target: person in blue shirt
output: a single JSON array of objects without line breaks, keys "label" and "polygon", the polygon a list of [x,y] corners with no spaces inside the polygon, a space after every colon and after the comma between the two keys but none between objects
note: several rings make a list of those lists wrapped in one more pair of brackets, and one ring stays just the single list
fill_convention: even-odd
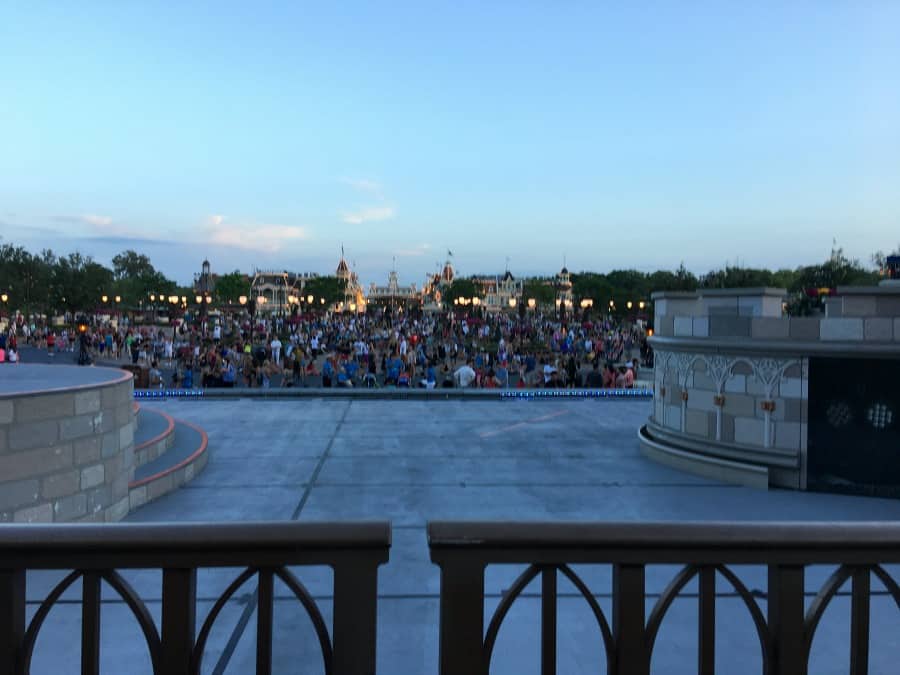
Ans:
[{"label": "person in blue shirt", "polygon": [[331,388],[335,372],[331,357],[325,359],[322,369],[322,386],[324,387]]},{"label": "person in blue shirt", "polygon": [[236,376],[235,366],[230,359],[226,359],[223,366],[221,379],[224,387],[233,389]]},{"label": "person in blue shirt", "polygon": [[426,371],[426,378],[420,381],[420,386],[429,389],[434,389],[436,385],[436,374],[434,366],[434,362],[433,361],[428,364]]}]

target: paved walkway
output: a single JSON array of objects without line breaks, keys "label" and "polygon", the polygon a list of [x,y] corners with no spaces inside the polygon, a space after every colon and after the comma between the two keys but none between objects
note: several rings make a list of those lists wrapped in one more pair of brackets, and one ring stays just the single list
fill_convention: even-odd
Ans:
[{"label": "paved walkway", "polygon": [[[380,573],[378,673],[406,675],[437,675],[438,569],[429,562],[424,526],[428,519],[607,520],[879,520],[900,518],[900,501],[781,491],[765,492],[713,483],[654,464],[640,456],[635,433],[650,411],[646,401],[369,401],[304,399],[284,401],[233,400],[144,402],[202,426],[209,432],[210,459],[206,470],[187,487],[133,513],[129,521],[235,521],[290,518],[306,521],[390,518],[394,527],[391,561]],[[215,628],[205,657],[204,673],[253,673],[255,653],[255,616],[247,604],[252,588],[227,607]],[[567,675],[603,672],[599,635],[586,606],[561,581],[559,673]],[[519,600],[504,622],[495,650],[493,674],[538,673],[539,600],[532,594]],[[277,588],[275,672],[322,673],[310,623],[284,588]],[[732,675],[761,672],[760,652],[749,615],[720,584],[718,646],[720,671]],[[676,600],[660,632],[655,652],[655,673],[696,673],[696,598]],[[137,626],[120,603],[104,604],[104,672],[149,672]],[[825,615],[814,645],[811,673],[847,673],[849,599],[842,596]],[[38,644],[34,673],[60,672],[57,654],[78,654],[78,605],[63,605],[54,610],[54,627]],[[881,595],[873,601],[872,673],[893,672],[900,654],[900,613]],[[199,622],[235,571],[201,572]],[[487,575],[488,610],[492,611],[521,568],[491,567]],[[298,573],[330,618],[330,571],[301,569]],[[606,612],[611,612],[609,568],[580,569]],[[140,572],[127,575],[144,598],[159,599],[159,573]],[[659,594],[676,571],[662,566],[648,569],[648,589]],[[738,570],[750,588],[765,588],[765,571],[759,567]],[[36,599],[50,586],[47,575],[34,575],[29,597]],[[810,572],[808,589],[816,591],[830,571],[821,568]],[[149,604],[158,621],[159,603]]]}]

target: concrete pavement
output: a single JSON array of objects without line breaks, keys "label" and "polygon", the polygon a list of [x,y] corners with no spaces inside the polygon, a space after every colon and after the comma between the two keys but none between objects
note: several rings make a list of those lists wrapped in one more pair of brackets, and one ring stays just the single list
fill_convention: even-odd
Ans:
[{"label": "concrete pavement", "polygon": [[[436,675],[439,572],[429,561],[424,526],[429,519],[532,520],[894,520],[900,517],[900,501],[781,491],[763,491],[718,484],[655,464],[641,457],[635,432],[650,412],[646,401],[376,401],[301,399],[277,401],[241,400],[143,402],[202,426],[209,434],[210,459],[206,470],[190,485],[131,514],[129,521],[234,521],[293,518],[303,521],[390,519],[394,528],[391,559],[379,575],[378,673]],[[204,673],[253,673],[255,654],[255,617],[247,604],[252,586],[229,605],[216,625],[204,662]],[[559,673],[569,675],[603,672],[599,633],[584,602],[561,580]],[[492,674],[537,673],[540,607],[535,585],[514,606],[502,627],[495,651]],[[761,672],[760,651],[748,612],[721,582],[717,606],[719,665],[729,675]],[[284,587],[276,587],[276,672],[322,673],[315,638],[308,620]],[[664,621],[654,654],[654,673],[696,673],[696,585],[690,585]],[[136,624],[110,592],[104,608],[104,672],[148,673],[149,665]],[[814,644],[810,673],[847,673],[849,598],[843,597],[826,613]],[[900,615],[885,595],[873,598],[872,673],[893,672],[900,650]],[[56,626],[38,644],[34,673],[57,672],[64,646],[78,651],[78,605],[55,609]],[[218,570],[200,573],[198,621],[237,571]],[[491,613],[522,567],[499,566],[488,568],[486,610]],[[330,619],[330,570],[301,568],[296,571]],[[607,613],[611,612],[609,567],[577,568]],[[127,575],[159,620],[159,573],[133,571]],[[649,567],[646,581],[650,592],[658,595],[677,571],[670,566]],[[765,589],[765,569],[743,568],[736,570],[751,589]],[[50,586],[49,574],[31,574],[29,600],[37,600]],[[808,574],[808,590],[814,594],[831,570],[815,569]]]}]

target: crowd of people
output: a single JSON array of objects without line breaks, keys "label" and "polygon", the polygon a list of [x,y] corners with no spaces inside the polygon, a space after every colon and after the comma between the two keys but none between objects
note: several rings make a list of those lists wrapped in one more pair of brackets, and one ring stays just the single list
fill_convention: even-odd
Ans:
[{"label": "crowd of people", "polygon": [[[652,365],[652,353],[642,327],[606,319],[593,322],[568,322],[539,314],[454,318],[444,315],[414,317],[386,312],[374,315],[327,315],[290,321],[261,319],[253,327],[237,318],[213,325],[202,331],[185,323],[176,328],[91,326],[83,338],[94,360],[133,364],[148,369],[149,386],[182,387],[271,387],[275,386],[472,388],[599,387],[631,388],[642,366]],[[30,345],[52,353],[79,350],[79,336],[66,330],[35,329],[22,336]],[[6,336],[6,352],[15,335]]]}]

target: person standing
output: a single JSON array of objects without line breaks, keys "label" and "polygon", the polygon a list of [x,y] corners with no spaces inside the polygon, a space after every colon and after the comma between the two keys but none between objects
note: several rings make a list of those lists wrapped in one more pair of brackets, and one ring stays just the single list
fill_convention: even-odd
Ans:
[{"label": "person standing", "polygon": [[270,344],[272,355],[273,362],[276,364],[280,364],[282,344],[276,333]]}]

